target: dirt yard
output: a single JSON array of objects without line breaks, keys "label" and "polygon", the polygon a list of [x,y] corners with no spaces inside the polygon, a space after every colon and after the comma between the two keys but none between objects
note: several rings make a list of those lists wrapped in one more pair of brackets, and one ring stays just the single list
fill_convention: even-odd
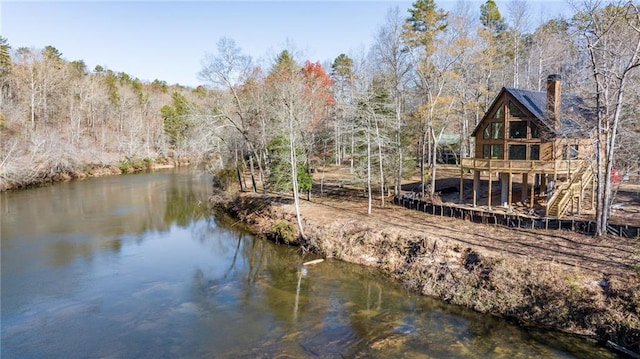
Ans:
[{"label": "dirt yard", "polygon": [[[373,228],[383,226],[386,230],[405,233],[410,232],[431,237],[436,237],[489,254],[510,254],[522,257],[553,262],[601,274],[636,275],[636,269],[640,260],[640,240],[623,239],[610,236],[599,238],[577,234],[571,231],[510,229],[498,226],[476,224],[453,218],[439,217],[402,208],[391,203],[392,197],[385,198],[385,204],[383,208],[379,192],[374,197],[372,215],[367,215],[367,200],[361,184],[356,184],[346,169],[333,170],[323,173],[317,173],[314,177],[314,191],[310,202],[302,200],[302,216],[312,218],[316,221],[329,224],[336,219],[347,217],[362,224],[366,223]],[[624,206],[618,206],[612,221],[640,225],[640,186],[624,185],[618,194],[618,202]],[[452,168],[440,169],[436,184],[436,190],[453,186],[459,186],[459,170]],[[457,201],[458,192],[443,196],[443,201]],[[403,185],[403,189],[412,190],[417,178]],[[319,183],[323,177],[322,196]],[[469,178],[465,184],[470,187],[471,183]]]}]

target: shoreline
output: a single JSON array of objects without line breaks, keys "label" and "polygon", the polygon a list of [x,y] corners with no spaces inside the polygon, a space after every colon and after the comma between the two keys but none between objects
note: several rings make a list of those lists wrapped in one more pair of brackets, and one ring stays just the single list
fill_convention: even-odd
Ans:
[{"label": "shoreline", "polygon": [[[592,338],[617,350],[615,345],[628,351],[625,355],[640,358],[640,283],[637,278],[639,269],[622,266],[618,269],[605,272],[574,264],[517,254],[504,248],[499,250],[486,250],[459,237],[455,228],[463,223],[477,232],[487,230],[499,238],[515,231],[510,229],[496,230],[456,219],[429,233],[404,228],[400,229],[375,219],[369,221],[347,209],[341,209],[339,202],[330,204],[332,214],[313,217],[314,206],[328,205],[303,201],[303,223],[306,239],[298,240],[293,207],[287,197],[243,193],[235,197],[218,193],[210,198],[212,207],[247,225],[256,233],[270,240],[300,246],[302,250],[323,257],[379,268],[384,274],[401,283],[412,292],[433,297],[480,312],[514,320],[523,325],[550,329]],[[403,218],[405,209],[398,207],[389,209]],[[535,240],[540,233],[526,231],[525,235]],[[421,220],[433,220],[418,212]]]},{"label": "shoreline", "polygon": [[0,184],[0,192],[19,190],[48,185],[61,182],[108,176],[128,174],[150,170],[165,169],[186,166],[191,164],[188,159],[184,159],[178,160],[166,158],[159,158],[154,160],[142,160],[126,161],[114,164],[83,164],[76,166],[78,168],[66,169],[54,172],[49,172],[41,171],[34,174],[27,179],[4,179]]}]

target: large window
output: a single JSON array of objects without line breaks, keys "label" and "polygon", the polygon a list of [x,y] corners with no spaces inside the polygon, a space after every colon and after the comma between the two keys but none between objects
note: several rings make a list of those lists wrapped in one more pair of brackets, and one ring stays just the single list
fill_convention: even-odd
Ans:
[{"label": "large window", "polygon": [[504,119],[504,108],[501,104],[500,106],[495,113],[493,117],[495,119]]},{"label": "large window", "polygon": [[525,113],[512,102],[510,100],[509,105],[509,113],[511,117],[526,117]]},{"label": "large window", "polygon": [[527,121],[513,121],[509,123],[509,138],[516,139],[527,138]]},{"label": "large window", "polygon": [[485,139],[502,139],[503,137],[503,123],[501,122],[491,122],[486,126],[484,130],[483,137]]},{"label": "large window", "polygon": [[538,145],[531,145],[530,150],[530,160],[539,160],[540,158],[540,146]]},{"label": "large window", "polygon": [[483,158],[499,159],[503,159],[503,149],[502,145],[500,145],[492,144],[494,145],[486,144],[484,145],[483,146]]},{"label": "large window", "polygon": [[509,160],[526,160],[526,145],[509,145]]},{"label": "large window", "polygon": [[530,123],[531,134],[531,138],[540,138],[540,135],[538,126],[532,121]]}]

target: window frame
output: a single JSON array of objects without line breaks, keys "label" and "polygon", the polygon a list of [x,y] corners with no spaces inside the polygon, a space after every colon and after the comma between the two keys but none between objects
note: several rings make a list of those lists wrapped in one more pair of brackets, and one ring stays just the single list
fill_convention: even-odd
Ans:
[{"label": "window frame", "polygon": [[498,121],[494,121],[489,123],[488,123],[484,130],[483,131],[483,139],[492,139],[496,140],[500,139],[504,139],[504,122]]},{"label": "window frame", "polygon": [[535,139],[539,139],[540,137],[540,130],[539,126],[534,122],[536,121],[528,121],[530,122],[529,126],[530,130],[530,138]]},{"label": "window frame", "polygon": [[[508,148],[509,150],[508,155],[508,159],[511,160],[526,160],[527,158],[527,146],[524,144],[510,144]],[[518,156],[512,156],[517,153],[515,151],[516,147],[518,150]],[[518,158],[513,158],[516,157]]]},{"label": "window frame", "polygon": [[510,117],[517,118],[526,118],[527,116],[525,112],[518,106],[512,101],[509,101],[508,108]]},{"label": "window frame", "polygon": [[[519,120],[521,121],[509,121],[509,139],[527,139],[528,135],[527,130],[529,126],[528,121],[524,120]],[[513,125],[519,125],[520,128],[518,132],[515,132],[513,127],[516,127]],[[519,136],[514,136],[514,133],[521,133],[521,135]]]},{"label": "window frame", "polygon": [[503,145],[501,144],[483,144],[483,158],[486,159],[498,159],[502,160],[504,157],[503,149]]},{"label": "window frame", "polygon": [[[540,159],[540,145],[538,144],[531,144],[529,150],[529,159],[535,161],[539,161]],[[537,152],[536,150],[537,155],[535,159],[534,157],[534,148],[537,148]]]}]

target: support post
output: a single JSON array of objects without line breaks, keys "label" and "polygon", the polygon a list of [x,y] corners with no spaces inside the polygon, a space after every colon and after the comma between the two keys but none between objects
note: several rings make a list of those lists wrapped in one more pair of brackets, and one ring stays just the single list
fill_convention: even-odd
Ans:
[{"label": "support post", "polygon": [[521,196],[521,201],[523,204],[526,203],[527,199],[528,181],[528,174],[523,172],[522,177]]},{"label": "support post", "polygon": [[593,210],[595,205],[595,196],[596,180],[596,176],[594,175],[592,180],[591,193],[591,203],[590,210]]},{"label": "support post", "polygon": [[534,182],[531,186],[530,193],[530,199],[529,208],[533,208],[534,207],[535,195],[535,180],[536,176],[537,175],[533,174]]},{"label": "support post", "polygon": [[476,170],[474,170],[473,185],[473,207],[475,208],[477,204],[478,192],[480,176],[480,171]]},{"label": "support post", "polygon": [[461,158],[460,169],[461,167],[460,173],[460,177],[459,196],[459,203],[461,204],[463,203],[464,183],[464,169],[462,165],[462,160]]},{"label": "support post", "polygon": [[512,174],[510,171],[508,174],[508,203],[506,207],[510,209],[512,204],[513,186]]},{"label": "support post", "polygon": [[502,206],[506,207],[507,206],[508,196],[508,187],[509,183],[508,178],[508,173],[501,172],[500,174],[501,182],[501,202]]},{"label": "support post", "polygon": [[491,209],[492,201],[492,174],[491,170],[489,170],[488,183],[488,205],[489,209]]}]

